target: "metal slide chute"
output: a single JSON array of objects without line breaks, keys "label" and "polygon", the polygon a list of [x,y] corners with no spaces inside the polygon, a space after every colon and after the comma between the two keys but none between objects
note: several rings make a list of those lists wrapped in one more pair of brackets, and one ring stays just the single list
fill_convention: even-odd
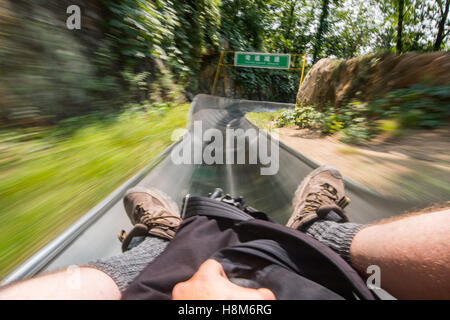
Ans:
[{"label": "metal slide chute", "polygon": [[[136,185],[158,188],[169,195],[179,204],[187,193],[198,195],[206,195],[217,187],[234,196],[243,196],[247,204],[267,213],[281,223],[286,222],[291,214],[291,200],[298,185],[305,176],[319,164],[279,142],[279,170],[276,175],[261,175],[261,164],[174,164],[169,154],[180,142],[160,156],[157,164],[150,166],[121,186],[110,196],[90,211],[73,226],[38,252],[3,280],[3,284],[22,279],[43,271],[49,271],[75,264],[83,264],[96,259],[120,253],[120,244],[116,237],[119,230],[132,228],[123,208],[121,198],[126,189]],[[245,113],[251,111],[262,111],[292,108],[291,104],[231,99],[201,94],[195,97],[189,113],[190,124],[188,132],[192,132],[195,121],[201,121],[204,130],[214,128],[222,132],[228,129],[259,130],[244,118]],[[416,205],[381,196],[349,180],[346,180],[348,195],[352,201],[346,212],[354,222],[366,223],[398,214]],[[249,139],[249,143],[258,143],[257,139]],[[237,152],[225,148],[224,152]],[[269,143],[278,143],[274,138]]]}]

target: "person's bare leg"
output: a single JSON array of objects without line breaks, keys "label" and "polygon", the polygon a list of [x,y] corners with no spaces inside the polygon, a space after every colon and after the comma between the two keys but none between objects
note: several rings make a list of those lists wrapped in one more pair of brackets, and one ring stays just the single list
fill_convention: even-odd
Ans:
[{"label": "person's bare leg", "polygon": [[367,268],[371,265],[376,265],[380,267],[381,275],[381,286],[397,298],[404,299],[450,299],[450,210],[442,211],[405,217],[368,226],[359,231],[353,239],[350,249],[350,255],[352,266],[358,270],[362,275],[367,275]]},{"label": "person's bare leg", "polygon": [[405,299],[416,298],[420,299],[429,298],[450,299],[450,203],[438,205],[420,212],[392,218],[367,226],[355,223],[350,223],[343,209],[349,202],[345,195],[344,182],[341,174],[336,168],[325,165],[316,169],[306,176],[296,191],[293,201],[294,210],[288,222],[287,226],[306,233],[333,250],[360,272],[362,277],[368,277],[368,267],[374,265],[380,268],[381,287],[385,289],[398,298]]},{"label": "person's bare leg", "polygon": [[54,273],[49,274],[38,277],[5,287],[0,290],[0,300],[11,300],[15,299],[26,300],[31,299],[54,300],[63,300],[67,299],[74,300],[93,300],[97,299],[108,300],[117,300],[121,298],[121,294],[119,289],[114,280],[105,273],[96,269],[87,267],[71,268]]},{"label": "person's bare leg", "polygon": [[0,299],[104,299],[119,299],[121,294],[144,268],[164,251],[170,241],[154,237],[147,237],[144,239],[137,239],[132,244],[132,248],[124,253],[111,257],[104,258],[91,262],[84,266],[73,266],[61,271],[46,275],[41,276],[5,287],[0,289]]},{"label": "person's bare leg", "polygon": [[[132,233],[129,234],[127,245],[122,248],[127,250],[122,254],[93,261],[84,266],[71,268],[18,283],[0,289],[0,299],[120,299],[121,294],[141,271],[152,261],[164,251],[169,242],[168,238],[173,237],[174,230],[181,222],[177,206],[168,196],[155,189],[147,189],[140,187],[136,187],[127,191],[124,200],[125,209],[132,223],[136,225],[140,222],[139,227],[143,229],[145,221],[137,221],[141,215],[151,216],[154,212],[158,214],[159,223],[155,225],[155,218],[151,222],[151,230],[146,229],[142,237],[131,237]],[[165,224],[172,221],[169,229]],[[150,232],[157,233],[158,236],[150,235]],[[165,228],[159,230],[160,224]]]}]

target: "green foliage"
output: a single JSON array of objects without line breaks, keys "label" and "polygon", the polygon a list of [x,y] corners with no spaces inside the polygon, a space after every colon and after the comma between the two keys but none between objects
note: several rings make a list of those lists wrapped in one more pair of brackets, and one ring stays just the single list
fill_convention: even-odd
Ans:
[{"label": "green foliage", "polygon": [[322,115],[320,112],[316,111],[313,107],[307,106],[303,107],[302,107],[295,109],[296,111],[295,120],[295,124],[301,128],[315,128],[319,126],[321,121]]},{"label": "green foliage", "polygon": [[294,103],[297,94],[299,82],[299,76],[298,72],[293,72],[282,70],[272,70],[252,68],[234,68],[228,67],[227,72],[231,77],[236,85],[240,90],[242,96],[249,99],[260,100],[264,100]]},{"label": "green foliage", "polygon": [[268,51],[282,52],[287,53],[306,53],[309,49],[310,45],[314,38],[314,30],[311,28],[305,28],[305,26],[310,26],[314,24],[316,18],[315,11],[318,4],[314,1],[284,0],[273,0],[270,4],[268,14],[265,16],[267,20],[266,36],[264,40],[264,44]]},{"label": "green foliage", "polygon": [[124,79],[129,85],[130,90],[135,99],[139,99],[138,98],[141,92],[146,91],[147,84],[146,79],[149,75],[149,72],[142,72],[138,74],[135,74],[129,71],[123,71],[122,75]]},{"label": "green foliage", "polygon": [[313,63],[317,62],[321,54],[323,46],[323,42],[324,34],[328,33],[329,26],[328,17],[330,13],[330,0],[322,0],[321,3],[322,3],[321,10],[317,32],[315,37],[313,55]]},{"label": "green foliage", "polygon": [[321,129],[322,133],[327,134],[333,134],[339,131],[344,127],[344,123],[343,122],[339,120],[339,115],[332,113],[327,115],[324,114],[321,121]]},{"label": "green foliage", "polygon": [[358,101],[354,101],[343,106],[338,111],[331,107],[320,112],[309,106],[301,106],[291,109],[283,110],[276,120],[276,126],[280,127],[296,125],[302,128],[320,129],[323,134],[331,134],[342,132],[341,142],[358,144],[370,140],[373,136],[382,132],[398,132],[402,128],[416,128],[420,127],[433,129],[446,124],[450,117],[450,86],[429,87],[422,85],[416,85],[409,88],[392,91],[383,98],[376,100],[369,104]]},{"label": "green foliage", "polygon": [[179,82],[186,83],[187,89],[196,92],[198,89],[198,79],[202,61],[202,56],[206,53],[217,52],[219,47],[219,33],[220,21],[219,0],[198,0],[196,1],[174,1],[173,6],[178,22],[174,30],[174,34],[173,45],[175,49],[175,59],[170,59],[169,64],[175,71],[179,78]]},{"label": "green foliage", "polygon": [[[449,32],[450,28],[450,22],[448,19],[448,10],[445,16],[446,9],[450,4],[448,0],[427,1],[417,0],[404,1],[403,19],[402,48],[402,52],[411,51],[428,51],[445,49]],[[399,18],[398,10],[399,0],[375,0],[381,11],[384,21],[379,29],[376,47],[391,49],[398,36],[397,29]],[[440,39],[440,43],[436,44],[438,39]],[[442,28],[438,27],[442,22]]]},{"label": "green foliage", "polygon": [[172,61],[177,61],[177,51],[175,45],[175,31],[179,25],[178,17],[171,1],[120,0],[116,1],[103,0],[103,2],[109,13],[106,23],[106,38],[99,48],[100,66],[103,73],[110,73],[116,77],[117,81],[122,83],[125,99],[140,102],[150,99],[155,102],[165,98],[173,101],[177,99],[171,95],[179,94],[179,90],[169,91],[176,87],[164,64],[178,66]]},{"label": "green foliage", "polygon": [[355,101],[343,107],[338,113],[332,108],[328,108],[325,112],[321,113],[310,106],[302,106],[292,109],[282,110],[275,124],[279,127],[291,125],[296,125],[302,128],[320,129],[323,134],[333,134],[342,130],[343,135],[341,138],[341,142],[356,144],[370,140],[372,134],[372,130],[368,124],[366,119],[362,116],[367,109],[365,105],[359,102]]},{"label": "green foliage", "polygon": [[[209,92],[211,81],[211,68],[217,61],[220,50],[303,53],[318,58],[325,56],[347,59],[380,47],[390,50],[396,36],[397,0],[383,1],[338,0],[176,0],[100,0],[101,5],[86,5],[90,10],[82,10],[84,25],[89,32],[78,33],[68,31],[61,22],[61,6],[25,3],[21,5],[12,4],[5,7],[0,22],[0,67],[1,117],[7,121],[35,118],[47,122],[99,110],[117,111],[126,103],[177,101],[184,89],[190,93]],[[425,2],[414,0],[406,2],[403,40],[405,49],[424,51],[447,48],[448,18],[445,13],[450,0]],[[232,89],[231,95],[244,98],[289,102],[294,102],[298,89],[299,71],[267,70],[226,67],[227,76]],[[423,107],[414,107],[404,122],[416,123],[421,116],[417,110]],[[301,68],[301,56],[292,60],[292,67]],[[364,72],[360,72],[353,84],[364,82]],[[132,79],[144,73],[148,75],[138,84]],[[434,119],[428,119],[432,127]],[[31,17],[32,24],[25,17]]]},{"label": "green foliage", "polygon": [[[110,13],[107,23],[107,45],[114,54],[110,56],[109,67],[114,69],[119,65],[124,70],[130,70],[139,73],[147,70],[151,72],[149,93],[154,100],[168,95],[163,93],[167,88],[161,88],[158,79],[162,77],[166,86],[174,86],[175,82],[190,91],[198,92],[198,79],[201,69],[202,57],[207,53],[217,52],[219,45],[219,34],[220,16],[218,0],[179,0],[175,1],[165,0],[124,0],[114,1],[104,0],[104,4]],[[160,59],[168,69],[161,71],[161,63],[151,63],[156,59]],[[168,84],[169,79],[173,84]],[[176,78],[170,76],[176,74]]]},{"label": "green foliage", "polygon": [[322,114],[314,109],[313,107],[309,106],[299,106],[295,108],[283,110],[277,120],[276,125],[279,127],[290,125],[295,125],[301,128],[315,128],[319,127],[322,119]]},{"label": "green foliage", "polygon": [[367,104],[363,103],[359,101],[354,101],[342,107],[339,111],[338,115],[338,119],[343,122],[344,128],[352,124],[366,122],[366,118],[364,116],[368,110]]},{"label": "green foliage", "polygon": [[296,124],[295,123],[296,116],[296,112],[295,109],[283,109],[280,113],[280,114],[276,121],[276,127],[283,127]]},{"label": "green foliage", "polygon": [[371,137],[371,133],[369,129],[363,125],[359,124],[351,124],[346,128],[342,130],[343,134],[344,134],[340,139],[341,142],[352,144],[359,144],[368,141]]},{"label": "green foliage", "polygon": [[394,119],[383,119],[385,120],[381,120],[377,121],[377,129],[381,131],[381,132],[394,133],[398,132],[398,131],[400,128],[399,122]]},{"label": "green foliage", "polygon": [[242,51],[262,51],[264,43],[265,35],[269,22],[269,5],[272,0],[222,0],[220,5],[221,21],[220,33],[223,39],[227,41],[231,50]]},{"label": "green foliage", "polygon": [[147,110],[127,110],[117,115],[94,114],[66,119],[60,126],[39,130],[35,128],[28,130],[0,130],[0,165],[2,177],[0,181],[0,259],[0,277],[4,277],[11,269],[63,231],[118,186],[150,162],[171,143],[172,130],[185,127],[189,104],[163,109],[153,107]]},{"label": "green foliage", "polygon": [[329,108],[322,113],[321,126],[321,131],[325,134],[333,134],[340,131],[344,132],[344,141],[350,143],[358,143],[369,139],[371,130],[370,126],[367,124],[367,120],[365,116],[367,113],[367,105],[358,101],[354,101],[340,108],[337,113],[334,108]]},{"label": "green foliage", "polygon": [[172,45],[174,29],[178,22],[170,1],[121,0],[115,1],[104,0],[105,7],[110,11],[110,17],[107,21],[108,37],[112,45],[124,60],[125,65],[135,67],[141,61],[146,58],[159,58],[165,61],[172,52],[168,52],[168,48]]},{"label": "green foliage", "polygon": [[[274,2],[267,0],[241,0],[237,1],[223,0],[220,7],[221,16],[220,35],[224,42],[225,48],[229,50],[240,51],[284,52],[295,53],[298,47],[292,45],[296,43],[292,37],[289,41],[290,45],[284,45],[276,39],[281,39],[281,34],[271,27],[278,22],[278,18],[281,14],[274,11],[279,9],[278,5],[286,5],[282,1]],[[250,99],[289,102],[294,102],[298,90],[299,74],[293,71],[226,67],[226,71],[232,80],[236,88],[237,96]],[[228,55],[225,63],[232,64],[232,55]],[[291,31],[300,30],[293,25]]]},{"label": "green foliage", "polygon": [[333,26],[328,35],[323,42],[323,51],[325,56],[335,56],[344,59],[349,59],[365,53],[367,47],[372,45],[374,39],[380,27],[372,16],[377,12],[372,4],[367,1],[350,1],[351,5],[345,6],[337,6],[330,18],[329,24]]},{"label": "green foliage", "polygon": [[384,97],[376,100],[370,104],[368,108],[370,112],[375,114],[384,118],[395,118],[399,120],[401,126],[408,128],[414,127],[433,128],[443,125],[447,122],[450,116],[450,86],[442,86],[432,87],[418,84],[409,88],[396,90],[389,93]]}]

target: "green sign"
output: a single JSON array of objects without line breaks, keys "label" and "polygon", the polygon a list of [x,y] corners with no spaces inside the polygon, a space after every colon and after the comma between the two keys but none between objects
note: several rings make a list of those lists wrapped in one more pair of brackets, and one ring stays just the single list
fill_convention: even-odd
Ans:
[{"label": "green sign", "polygon": [[277,54],[267,53],[245,52],[235,52],[234,65],[238,67],[268,68],[277,69],[290,69],[290,54]]}]

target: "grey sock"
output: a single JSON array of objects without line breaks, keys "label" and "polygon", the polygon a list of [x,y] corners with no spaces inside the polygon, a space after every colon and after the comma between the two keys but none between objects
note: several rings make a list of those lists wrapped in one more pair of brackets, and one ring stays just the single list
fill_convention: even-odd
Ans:
[{"label": "grey sock", "polygon": [[313,223],[307,228],[305,232],[313,237],[320,242],[328,246],[337,253],[349,263],[351,263],[350,258],[350,247],[355,234],[365,225],[354,223],[341,223],[322,219]]},{"label": "grey sock", "polygon": [[147,237],[136,246],[122,254],[113,257],[101,259],[87,264],[87,266],[100,270],[107,274],[115,281],[121,292],[125,291],[128,286],[140,273],[146,266],[164,251],[169,242],[170,241],[155,237]]}]

